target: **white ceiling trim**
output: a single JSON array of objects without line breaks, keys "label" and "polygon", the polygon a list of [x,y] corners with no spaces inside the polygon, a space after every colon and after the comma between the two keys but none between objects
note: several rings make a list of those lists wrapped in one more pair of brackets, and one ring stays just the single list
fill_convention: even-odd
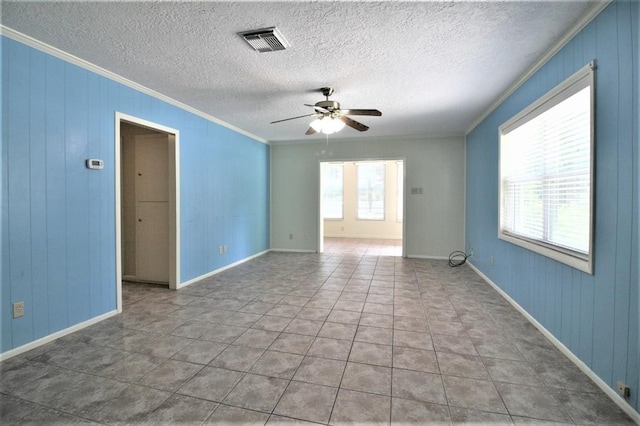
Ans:
[{"label": "white ceiling trim", "polygon": [[500,96],[492,103],[484,113],[472,122],[465,134],[466,136],[470,133],[497,108],[535,73],[541,68],[603,10],[613,1],[611,0],[602,0],[602,2],[597,3],[556,43],[545,53],[524,73]]},{"label": "white ceiling trim", "polygon": [[0,34],[38,50],[85,69],[146,94],[184,110],[207,120],[265,144],[270,144],[267,140],[194,108],[183,103],[123,77],[80,58],[5,26],[0,24]]}]

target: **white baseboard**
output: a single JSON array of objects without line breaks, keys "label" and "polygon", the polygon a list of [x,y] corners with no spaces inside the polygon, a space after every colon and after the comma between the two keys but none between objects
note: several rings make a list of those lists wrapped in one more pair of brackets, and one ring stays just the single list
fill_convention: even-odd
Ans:
[{"label": "white baseboard", "polygon": [[230,264],[223,267],[207,273],[179,284],[176,289],[182,288],[197,282],[227,270],[268,253],[271,250],[265,250]]},{"label": "white baseboard", "polygon": [[447,260],[450,258],[447,256],[439,256],[419,255],[414,255],[410,254],[405,257],[410,258],[418,259],[435,260]]},{"label": "white baseboard", "polygon": [[474,265],[468,261],[466,263],[516,309],[544,335],[583,372],[615,403],[633,419],[636,423],[640,424],[640,413],[637,411],[613,389],[593,371],[568,348],[514,300],[496,284],[484,274]]},{"label": "white baseboard", "polygon": [[[300,249],[289,249],[273,248],[269,250],[272,252],[299,253],[316,253],[316,250]],[[448,256],[438,256],[416,255],[407,255],[406,258],[422,259],[433,260],[448,260]]]},{"label": "white baseboard", "polygon": [[[18,355],[72,333],[87,327],[118,314],[117,310],[114,310],[98,316],[46,336],[14,349],[0,353],[0,362]],[[181,284],[178,289],[188,285],[205,278],[216,274],[267,253],[270,250],[266,250],[236,262],[214,271]]]},{"label": "white baseboard", "polygon": [[291,249],[277,248],[273,248],[268,251],[274,252],[278,252],[297,253],[316,253],[316,250],[306,249]]},{"label": "white baseboard", "polygon": [[43,345],[92,325],[104,320],[117,314],[117,310],[114,310],[98,316],[51,334],[14,349],[5,352],[0,354],[0,361],[3,361]]},{"label": "white baseboard", "polygon": [[402,235],[399,236],[395,235],[391,235],[367,234],[356,233],[354,234],[331,234],[325,233],[324,238],[338,238],[361,239],[367,239],[390,240],[397,240],[402,241]]},{"label": "white baseboard", "polygon": [[[0,354],[0,362],[38,347],[62,337],[87,327],[118,314],[117,310],[114,310],[98,316],[41,338],[14,349],[5,352]],[[224,267],[181,284],[178,289],[188,285],[205,278],[211,276],[260,256],[270,251],[266,250],[231,264]]]}]

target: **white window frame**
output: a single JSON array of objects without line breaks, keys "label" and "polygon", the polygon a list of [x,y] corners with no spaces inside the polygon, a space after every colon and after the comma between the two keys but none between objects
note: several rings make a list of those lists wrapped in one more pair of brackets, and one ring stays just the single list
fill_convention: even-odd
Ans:
[{"label": "white window frame", "polygon": [[[355,187],[356,193],[356,220],[363,221],[385,221],[387,213],[386,201],[387,172],[386,168],[387,164],[383,161],[368,161],[364,162],[356,162],[356,183]],[[382,202],[383,206],[382,217],[380,218],[372,218],[360,217],[360,193],[359,189],[360,179],[360,167],[365,165],[381,165],[384,171],[383,175]]]},{"label": "white window frame", "polygon": [[502,152],[503,136],[514,130],[552,108],[586,87],[590,87],[590,176],[589,201],[588,250],[586,254],[549,243],[515,234],[502,229],[502,207],[503,195],[502,172],[502,161],[498,160],[499,173],[498,184],[499,188],[498,205],[498,238],[509,242],[573,267],[589,274],[593,274],[593,254],[594,184],[595,122],[595,62],[592,61],[539,99],[499,127],[499,157]]}]

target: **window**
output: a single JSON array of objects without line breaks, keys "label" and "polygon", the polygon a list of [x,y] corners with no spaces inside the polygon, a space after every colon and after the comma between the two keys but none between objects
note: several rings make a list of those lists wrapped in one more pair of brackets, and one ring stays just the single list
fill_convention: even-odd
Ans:
[{"label": "window", "polygon": [[397,219],[398,223],[403,221],[403,205],[404,189],[403,185],[404,181],[404,161],[398,161],[397,164],[397,210],[396,208],[397,215]]},{"label": "window", "polygon": [[326,164],[322,163],[322,170],[323,174],[322,179],[323,197],[322,201],[323,219],[343,219],[343,179],[344,169],[343,164]]},{"label": "window", "polygon": [[368,220],[384,220],[385,206],[385,162],[377,162],[375,163],[357,163],[357,218]]},{"label": "window", "polygon": [[500,183],[499,238],[521,246],[574,267],[588,273],[592,273],[593,143],[593,102],[594,80],[591,63],[579,71],[536,102],[500,127]]}]

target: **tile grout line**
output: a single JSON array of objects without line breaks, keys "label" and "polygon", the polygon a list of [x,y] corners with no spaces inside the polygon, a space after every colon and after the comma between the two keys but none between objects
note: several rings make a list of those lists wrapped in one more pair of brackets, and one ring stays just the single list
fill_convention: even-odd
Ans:
[{"label": "tile grout line", "polygon": [[[297,275],[295,262],[280,262],[277,266],[269,265],[265,268],[252,271],[248,270],[239,275],[234,275],[227,279],[219,281],[213,281],[206,287],[202,287],[202,290],[208,289],[207,295],[212,295],[218,291],[223,292],[226,284],[233,284],[227,292],[237,291],[244,292],[251,292],[252,288],[249,275],[263,277],[267,277],[268,273],[272,273],[279,268],[287,270],[287,275],[291,276],[295,275],[295,280],[285,282],[277,288],[281,291],[287,290],[287,295],[298,290],[306,290],[313,289],[315,295],[327,281],[331,275],[326,275],[322,284],[318,285],[315,281],[312,285],[306,285],[306,279],[311,273]],[[417,288],[422,297],[422,287],[418,278],[418,270],[415,264],[409,263],[415,282],[410,286],[405,285],[404,281],[400,281],[400,287],[396,287],[396,276],[400,279],[404,280],[408,266],[403,266],[401,261],[394,259],[394,265],[393,300],[391,312],[391,335],[392,339],[391,344],[391,379],[390,408],[390,419],[392,418],[393,410],[393,374],[395,362],[393,355],[394,341],[396,330],[396,306],[395,299],[397,291],[402,290],[404,296],[411,297],[410,292]],[[355,324],[355,333],[353,337],[350,341],[349,351],[345,363],[345,367],[342,372],[336,393],[336,397],[333,402],[329,416],[330,420],[336,406],[338,393],[341,387],[345,374],[347,364],[354,348],[357,334],[360,328],[365,326],[361,323],[368,297],[371,293],[373,280],[376,276],[375,271],[382,258],[381,256],[375,256],[376,259],[372,277],[368,279],[369,283],[362,309],[357,324]],[[329,310],[329,314],[322,320],[322,324],[320,329],[326,324],[329,316],[340,297],[348,293],[352,293],[349,288],[349,281],[357,273],[358,267],[365,267],[366,270],[371,264],[362,260],[369,260],[374,256],[359,255],[357,263],[353,264],[349,256],[340,256],[343,260],[339,263],[331,264],[334,272],[341,264],[351,268],[351,272],[350,277],[342,287],[340,291],[340,295]],[[460,316],[460,301],[458,297],[459,293],[453,291],[452,283],[454,279],[460,279],[461,275],[450,275],[448,281],[446,276],[441,275],[444,270],[437,270],[437,278],[439,282],[444,277],[446,283],[441,285],[443,290],[453,309],[457,316],[456,320],[449,321],[461,322],[463,325],[467,322],[463,322]],[[526,357],[522,356],[523,352],[523,348],[529,347],[530,342],[535,342],[535,339],[531,339],[532,336],[525,339],[518,339],[516,333],[519,330],[516,323],[513,327],[508,327],[509,331],[503,336],[505,341],[511,345],[516,352],[521,355],[521,362],[525,362],[529,365],[534,362],[529,355]],[[507,312],[500,309],[501,305],[497,303],[494,306],[491,299],[484,299],[485,292],[474,293],[478,296],[478,302],[482,309],[481,311],[488,314],[491,320],[495,320],[497,324],[502,324],[498,319],[502,318],[503,322],[508,320]],[[135,386],[140,386],[155,390],[163,390],[157,388],[135,382],[126,382],[119,379],[101,375],[100,371],[96,372],[79,370],[62,366],[55,364],[43,364],[53,368],[91,376],[98,377],[123,383],[128,387]],[[143,374],[138,381],[150,376],[155,370],[166,364],[170,360],[188,363],[201,366],[201,367],[191,378],[195,377],[210,364],[200,364],[196,362],[175,360],[172,358],[175,354],[166,358],[162,357],[162,362]],[[476,334],[481,336],[481,337],[474,339],[470,337],[469,330],[465,328],[465,336],[469,338],[476,352],[482,366],[488,372],[487,361],[493,357],[483,357],[477,350],[478,341],[483,338],[482,329],[478,329]],[[265,413],[272,417],[276,408],[290,384],[300,368],[302,362],[308,354],[311,347],[318,337],[316,333],[311,344],[302,355],[302,360],[296,368],[279,398],[271,413]],[[126,323],[118,322],[118,330],[131,331],[137,333],[143,332],[144,334],[148,334],[143,330],[139,330],[140,322],[131,316]],[[135,354],[145,354],[137,351],[131,352],[128,350],[122,351],[122,346],[116,342],[106,345],[101,344],[85,343],[89,347],[99,348],[104,347],[124,352],[129,357]],[[278,286],[277,281],[283,278],[279,275],[271,280],[274,283],[269,286],[263,285],[254,293],[259,294],[277,294],[275,293],[270,293],[269,290]],[[431,329],[431,320],[423,300],[421,296],[420,301],[421,303],[422,317],[426,318],[429,329],[428,331],[433,344],[433,329]],[[223,400],[228,397],[229,393],[233,392],[241,381],[249,374],[255,374],[262,375],[257,373],[250,373],[251,368],[257,363],[259,359],[252,363],[248,370],[243,372],[238,381],[222,399]],[[52,407],[47,407],[40,404],[19,398],[11,395],[10,397],[32,404],[65,414],[68,414],[77,418],[84,418],[76,414],[64,412]],[[178,387],[176,391],[171,392],[168,398],[152,411],[146,413],[145,417],[156,411],[160,407],[169,399],[176,395],[183,395],[178,393],[181,388],[191,379],[188,379]],[[552,395],[559,405],[561,409],[570,421],[574,423],[578,421],[566,410],[568,406],[557,399],[555,395]],[[261,348],[262,352],[261,357],[271,348],[277,338],[285,334],[284,329],[277,332],[277,337],[269,345],[265,350]],[[457,407],[452,406],[447,396],[446,391],[444,395],[450,418],[453,418],[453,414],[452,409]],[[507,412],[508,417],[513,419],[513,415],[507,406],[503,397],[502,393],[498,392],[501,401]],[[496,384],[501,383],[511,384],[511,382],[496,382],[491,374],[488,373],[488,380],[493,386],[497,390]],[[202,336],[195,338],[187,338],[191,342],[176,353],[180,352],[196,341],[210,341],[199,338]],[[535,388],[555,389],[562,390],[548,385],[545,379],[540,386],[535,386]],[[225,343],[226,347],[215,356],[212,360],[216,358],[235,342],[240,336],[234,338],[231,344]],[[445,377],[442,373],[437,355],[435,359],[441,380]],[[220,405],[229,406],[220,402],[212,412],[207,415],[207,420],[218,409]],[[259,330],[258,328],[254,329],[255,322],[248,327],[245,327],[245,332],[252,329]],[[317,262],[314,270],[318,270],[320,265],[325,264],[323,260]],[[531,413],[519,414],[523,417],[534,418]],[[505,414],[503,413],[496,413],[483,409],[479,409],[483,412],[498,414]],[[225,324],[216,323],[211,323],[204,321],[208,324],[213,324],[212,327]],[[38,379],[34,379],[24,383],[20,386],[23,386],[37,380]],[[291,321],[295,320],[299,312],[289,320]],[[299,294],[295,294],[296,297],[306,297],[305,295]],[[170,331],[162,335],[173,336]],[[105,333],[110,330],[106,326],[104,329]],[[494,358],[498,360],[504,360],[509,358]],[[312,295],[302,308],[312,299]],[[264,318],[266,314],[260,314],[260,318]],[[435,344],[433,348],[435,354],[437,354]],[[241,312],[239,308],[232,312]],[[191,301],[184,306],[187,306],[195,301]],[[251,303],[251,301],[246,301],[245,305]],[[436,320],[446,322],[442,318]],[[464,275],[462,275],[463,280],[467,280]],[[150,312],[150,315],[156,315],[156,313]],[[180,318],[167,316],[166,318]],[[195,399],[203,399],[198,397],[192,397]],[[362,391],[364,393],[371,394],[370,392]],[[254,295],[254,300],[259,296]],[[463,375],[462,378],[469,378]],[[248,409],[251,412],[256,410]],[[522,332],[527,332],[523,328]],[[78,337],[83,337],[80,333]],[[177,336],[181,339],[185,337]],[[211,400],[204,399],[206,402]],[[309,270],[304,267],[303,270]],[[154,293],[148,293],[150,296]],[[198,296],[200,298],[207,296]],[[151,319],[149,323],[154,322]],[[369,364],[373,366],[378,364]],[[567,390],[568,393],[573,390]],[[343,263],[346,258],[347,262]],[[462,284],[467,285],[464,281]],[[257,265],[261,267],[265,265]],[[261,273],[265,270],[265,274]],[[229,296],[225,294],[225,298]],[[142,301],[141,297],[138,301]],[[31,362],[27,357],[27,361]],[[82,343],[84,341],[78,340]],[[215,403],[217,401],[210,401]],[[370,327],[376,327],[375,325]]]}]

